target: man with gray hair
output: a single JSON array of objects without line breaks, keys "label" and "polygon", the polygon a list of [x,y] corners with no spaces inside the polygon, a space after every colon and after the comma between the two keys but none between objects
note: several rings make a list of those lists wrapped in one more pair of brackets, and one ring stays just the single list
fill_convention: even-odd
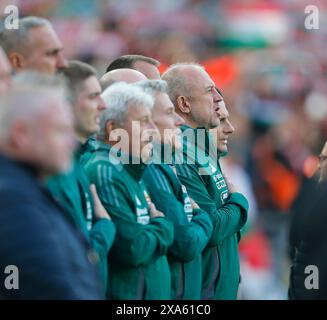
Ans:
[{"label": "man with gray hair", "polygon": [[153,134],[156,129],[151,117],[151,109],[154,103],[153,98],[137,86],[124,83],[117,83],[106,89],[102,96],[108,108],[101,114],[99,142],[98,147],[93,150],[93,154],[84,166],[90,181],[96,185],[102,203],[111,216],[116,226],[116,237],[109,255],[109,290],[108,297],[112,299],[142,300],[165,299],[171,299],[170,284],[170,271],[166,256],[168,248],[173,242],[173,225],[165,217],[163,213],[157,210],[150,197],[142,179],[142,174],[145,168],[151,146],[150,134],[146,130]]},{"label": "man with gray hair", "polygon": [[211,236],[212,230],[212,223],[207,213],[201,210],[197,204],[189,196],[186,189],[177,178],[175,167],[172,162],[166,163],[168,158],[172,159],[175,154],[169,155],[181,148],[180,135],[180,127],[184,122],[182,118],[175,112],[175,108],[167,94],[167,85],[165,81],[159,80],[147,80],[136,84],[153,95],[155,100],[153,111],[153,120],[157,127],[160,133],[160,140],[158,144],[158,148],[154,148],[160,156],[159,161],[147,166],[143,174],[143,178],[155,205],[174,225],[174,241],[168,252],[168,257],[171,273],[172,299],[177,300],[199,300],[201,296],[202,276],[201,272],[202,268],[202,262],[201,255]]},{"label": "man with gray hair", "polygon": [[[108,72],[100,78],[100,84],[103,91],[115,83],[119,82],[132,83],[147,79],[145,75],[140,72],[136,70],[130,69],[117,69]],[[82,162],[86,161],[90,150],[96,147],[96,135],[91,135],[87,140],[83,145],[80,149],[81,158],[80,156],[81,163]]]},{"label": "man with gray hair", "polygon": [[8,60],[2,48],[0,46],[0,96],[7,92],[7,91],[9,88],[11,80],[11,68]]},{"label": "man with gray hair", "polygon": [[[220,123],[220,105],[224,100],[216,88],[215,84],[203,67],[197,64],[183,63],[170,66],[162,76],[163,80],[167,81],[169,95],[176,108],[177,113],[185,120],[186,125],[182,127],[183,132],[194,131],[193,137],[198,138],[184,143],[183,149],[185,160],[192,156],[194,161],[176,165],[178,176],[180,180],[186,187],[189,194],[200,207],[209,214],[213,224],[213,233],[208,245],[202,253],[203,271],[202,299],[236,299],[240,277],[240,272],[238,250],[238,242],[240,238],[240,231],[247,219],[248,202],[242,194],[236,191],[235,187],[223,176],[217,153],[217,149],[214,145],[208,130],[217,127]],[[190,152],[190,145],[195,152],[193,156]],[[198,141],[202,135],[202,141]]]},{"label": "man with gray hair", "polygon": [[37,75],[21,74],[19,79],[15,79],[11,89],[0,101],[0,265],[0,270],[5,270],[9,266],[13,272],[13,280],[0,285],[0,299],[101,299],[100,287],[92,251],[84,238],[64,213],[44,187],[44,180],[49,176],[69,169],[71,153],[74,145],[73,136],[73,119],[67,104],[62,82],[56,78],[39,75],[39,85],[32,85],[30,80]]},{"label": "man with gray hair", "polygon": [[50,22],[43,18],[30,16],[19,19],[19,29],[6,29],[4,25],[0,27],[0,44],[6,53],[14,71],[17,72],[27,69],[31,69],[43,73],[51,75],[56,73],[58,70],[67,67],[67,62],[63,55],[63,46],[52,26]]}]

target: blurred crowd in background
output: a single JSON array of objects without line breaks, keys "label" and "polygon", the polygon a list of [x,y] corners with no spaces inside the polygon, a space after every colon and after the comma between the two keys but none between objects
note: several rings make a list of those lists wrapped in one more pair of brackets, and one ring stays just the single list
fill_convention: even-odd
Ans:
[{"label": "blurred crowd in background", "polygon": [[[49,18],[63,43],[66,57],[81,60],[95,66],[101,76],[110,62],[121,55],[130,53],[150,56],[160,61],[162,71],[170,64],[178,62],[199,62],[204,65],[211,76],[223,93],[236,132],[230,142],[229,155],[222,163],[227,174],[246,196],[250,204],[249,221],[240,244],[242,283],[241,295],[246,299],[286,299],[289,273],[288,229],[290,217],[290,209],[303,180],[313,175],[319,161],[318,156],[327,136],[327,57],[325,53],[327,44],[327,2],[322,1],[286,0],[231,0],[227,1],[211,0],[95,0],[0,0],[0,14],[6,5],[17,5],[20,17],[32,15]],[[319,7],[319,30],[306,30],[304,22],[306,17],[305,7],[310,4]]]}]

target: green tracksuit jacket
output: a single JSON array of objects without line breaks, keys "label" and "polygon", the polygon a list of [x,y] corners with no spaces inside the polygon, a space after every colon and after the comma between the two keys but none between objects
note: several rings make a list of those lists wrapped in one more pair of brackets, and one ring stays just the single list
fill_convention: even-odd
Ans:
[{"label": "green tracksuit jacket", "polygon": [[202,275],[202,264],[201,253],[206,246],[212,234],[212,224],[209,215],[201,209],[197,209],[193,210],[191,203],[185,188],[178,179],[172,167],[166,164],[152,164],[147,167],[143,175],[143,178],[150,193],[151,198],[158,209],[163,212],[168,219],[174,224],[175,233],[173,245],[169,248],[168,259],[171,271],[172,283],[172,299],[190,299],[199,300],[201,297]]},{"label": "green tracksuit jacket", "polygon": [[99,260],[98,264],[100,276],[103,286],[104,295],[107,289],[108,269],[107,257],[115,236],[115,227],[112,221],[104,219],[95,220],[94,213],[94,205],[92,195],[89,189],[90,184],[82,167],[79,162],[79,154],[74,157],[72,170],[68,173],[54,176],[47,181],[47,187],[57,201],[73,219],[77,227],[81,229],[85,236],[89,239],[91,247],[94,249],[98,256]]},{"label": "green tracksuit jacket", "polygon": [[88,159],[96,148],[98,144],[96,139],[96,135],[94,134],[89,137],[85,143],[81,144],[79,144],[75,151],[75,157],[79,159],[79,161],[82,166],[86,163]]},{"label": "green tracksuit jacket", "polygon": [[173,225],[164,217],[150,218],[148,207],[150,199],[141,176],[145,168],[145,164],[114,164],[109,161],[109,155],[110,147],[100,141],[85,165],[85,169],[90,181],[96,185],[98,190],[101,201],[110,214],[116,226],[117,231],[114,243],[109,255],[109,299],[131,299],[136,300],[145,299],[149,300],[158,299],[171,299],[170,272],[166,255],[169,247],[173,243],[174,232]]},{"label": "green tracksuit jacket", "polygon": [[[221,171],[219,162],[219,158],[215,158],[209,151],[213,151],[213,145],[208,132],[202,128],[194,129],[183,125],[182,129],[184,138],[187,136],[185,130],[193,130],[194,136],[187,139],[183,139],[183,151],[184,161],[193,161],[193,163],[185,164],[176,164],[179,179],[185,185],[190,196],[197,202],[200,207],[210,215],[213,225],[213,233],[208,245],[202,255],[203,282],[202,295],[202,299],[236,299],[240,276],[240,271],[238,249],[238,243],[241,229],[244,225],[247,219],[248,203],[245,197],[239,193],[234,193],[230,194]],[[198,129],[203,129],[204,135],[204,145],[197,145],[197,133]]]}]

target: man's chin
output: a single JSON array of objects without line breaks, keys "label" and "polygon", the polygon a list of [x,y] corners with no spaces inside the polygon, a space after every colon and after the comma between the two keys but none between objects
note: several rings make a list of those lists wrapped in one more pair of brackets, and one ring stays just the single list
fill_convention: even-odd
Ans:
[{"label": "man's chin", "polygon": [[228,152],[228,147],[225,145],[221,146],[217,146],[219,147],[217,149],[219,154],[224,154]]}]

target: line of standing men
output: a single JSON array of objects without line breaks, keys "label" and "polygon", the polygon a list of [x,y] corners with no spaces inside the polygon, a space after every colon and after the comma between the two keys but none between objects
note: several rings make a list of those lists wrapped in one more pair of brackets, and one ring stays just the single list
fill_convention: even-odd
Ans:
[{"label": "line of standing men", "polygon": [[[58,287],[54,281],[44,279],[50,264],[43,266],[44,274],[28,273],[25,278],[43,283],[20,296],[10,293],[15,298],[42,298],[42,288],[48,288],[43,297],[73,299],[106,297],[112,299],[236,299],[240,275],[238,253],[239,232],[246,222],[248,202],[223,175],[218,158],[227,152],[228,137],[234,131],[223,98],[210,77],[200,65],[188,63],[172,65],[160,78],[157,61],[147,57],[133,55],[123,56],[112,62],[99,82],[93,67],[78,61],[67,62],[63,56],[61,43],[48,20],[33,17],[21,18],[19,30],[6,30],[0,33],[0,44],[4,49],[15,72],[30,69],[52,75],[60,70],[68,85],[71,109],[61,96],[59,104],[66,103],[75,121],[67,124],[41,151],[36,146],[35,141],[27,141],[24,151],[8,152],[7,141],[0,136],[0,151],[9,163],[19,161],[18,165],[34,172],[34,181],[29,181],[38,191],[39,198],[52,196],[43,201],[50,211],[62,212],[60,219],[75,228],[72,238],[64,242],[60,236],[65,230],[58,230],[57,243],[66,260],[79,267],[71,275],[59,277],[69,287],[74,276],[83,288],[80,294],[70,295],[65,287]],[[12,95],[20,95],[15,91],[19,84],[28,83],[35,95],[58,91],[58,87],[38,75],[25,73],[13,82]],[[165,152],[158,152],[160,162],[148,164],[151,156],[160,150],[179,155],[190,162],[165,162]],[[21,137],[18,125],[23,117],[14,114],[9,117],[12,121],[10,135]],[[53,170],[33,170],[46,163],[45,153],[52,149]],[[191,132],[195,138],[200,131],[204,133],[203,146],[196,139],[185,141],[182,137],[184,133]],[[4,254],[9,251],[1,241],[0,252],[0,263],[11,260]],[[96,264],[100,277],[90,283],[90,274]],[[11,209],[19,208],[25,210],[25,202],[15,202],[12,196]],[[60,166],[59,154],[63,160],[70,156],[70,166]],[[41,111],[33,106],[34,100],[25,104],[38,115]],[[127,139],[117,139],[117,131],[127,133]],[[23,240],[30,252],[34,249],[28,238]],[[38,232],[46,238],[48,225]],[[78,248],[86,253],[84,257],[77,256]],[[55,262],[57,250],[49,253]],[[44,97],[43,104],[50,106],[50,100]],[[213,156],[212,149],[218,149],[218,157]],[[73,137],[75,146],[65,140]],[[34,157],[27,155],[28,146]],[[134,131],[134,123],[138,122],[138,130]],[[40,249],[38,255],[44,255],[46,251]],[[30,208],[32,217],[36,204]],[[76,254],[70,251],[74,243]],[[57,126],[64,127],[57,118]],[[42,161],[35,156],[42,153]],[[10,294],[0,289],[1,295]],[[65,147],[59,148],[60,140]],[[25,198],[31,197],[26,190]],[[46,140],[40,135],[37,140]],[[0,188],[1,197],[5,191]],[[26,227],[26,233],[33,232]],[[28,260],[19,263],[32,263]]]}]

